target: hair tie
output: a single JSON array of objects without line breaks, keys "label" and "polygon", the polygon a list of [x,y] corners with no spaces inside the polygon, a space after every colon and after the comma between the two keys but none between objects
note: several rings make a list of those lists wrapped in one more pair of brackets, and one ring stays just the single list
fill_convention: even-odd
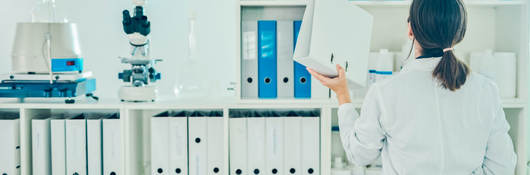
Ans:
[{"label": "hair tie", "polygon": [[449,51],[453,51],[455,49],[453,48],[444,48],[443,51],[444,53]]}]

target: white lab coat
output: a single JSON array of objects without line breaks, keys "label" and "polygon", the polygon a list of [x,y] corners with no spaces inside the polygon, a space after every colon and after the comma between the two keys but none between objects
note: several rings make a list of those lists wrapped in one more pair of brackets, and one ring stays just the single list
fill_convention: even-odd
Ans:
[{"label": "white lab coat", "polygon": [[511,139],[508,134],[509,126],[505,118],[497,87],[492,81],[478,74],[471,73],[464,85],[454,92],[441,88],[437,80],[432,77],[432,71],[441,58],[412,59],[400,73],[391,78],[374,84],[367,93],[359,116],[352,104],[344,104],[339,107],[338,115],[341,139],[349,161],[359,165],[368,165],[381,156],[383,165],[383,175],[461,175],[480,174],[513,175],[516,163],[516,157]]}]

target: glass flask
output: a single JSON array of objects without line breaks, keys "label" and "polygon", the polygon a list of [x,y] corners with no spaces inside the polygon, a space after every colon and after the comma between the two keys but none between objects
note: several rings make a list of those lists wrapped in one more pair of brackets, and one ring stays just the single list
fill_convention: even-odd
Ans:
[{"label": "glass flask", "polygon": [[59,22],[68,22],[66,17],[59,15],[57,15],[56,6],[55,0],[36,0],[38,1],[32,10],[32,22],[46,22],[50,23]]},{"label": "glass flask", "polygon": [[209,95],[208,86],[206,75],[202,75],[208,71],[203,70],[205,66],[202,66],[200,61],[197,57],[197,44],[195,26],[197,18],[194,12],[192,12],[189,17],[188,49],[187,56],[180,68],[177,72],[176,79],[177,77],[174,87],[174,93],[177,98],[191,98],[195,99],[198,97],[205,97]]}]

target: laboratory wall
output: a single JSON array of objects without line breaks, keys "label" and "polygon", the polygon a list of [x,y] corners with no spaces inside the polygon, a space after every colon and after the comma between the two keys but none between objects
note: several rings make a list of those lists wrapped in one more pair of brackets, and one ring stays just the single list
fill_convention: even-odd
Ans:
[{"label": "laboratory wall", "polygon": [[[198,59],[199,69],[192,72],[202,78],[207,83],[210,95],[214,97],[229,97],[234,96],[235,92],[228,90],[235,82],[237,70],[235,61],[237,56],[237,7],[237,0],[147,0],[145,11],[151,22],[151,57],[164,59],[155,66],[162,74],[162,80],[156,83],[159,90],[160,99],[175,98],[173,89],[177,78],[187,76],[178,76],[186,66],[184,61],[188,55],[188,42],[189,20],[190,15],[195,13],[195,35],[197,52],[194,56]],[[119,88],[123,83],[118,78],[118,73],[129,65],[120,63],[119,56],[129,56],[130,48],[121,25],[122,9],[133,9],[132,0],[56,0],[56,7],[58,16],[66,16],[68,21],[77,23],[81,42],[82,53],[85,64],[85,70],[93,72],[97,80],[97,88],[96,95],[105,98],[115,99]],[[0,22],[0,67],[1,73],[8,73],[11,69],[11,51],[17,22],[31,22],[31,9],[41,0],[3,0],[0,15],[4,17]]]}]

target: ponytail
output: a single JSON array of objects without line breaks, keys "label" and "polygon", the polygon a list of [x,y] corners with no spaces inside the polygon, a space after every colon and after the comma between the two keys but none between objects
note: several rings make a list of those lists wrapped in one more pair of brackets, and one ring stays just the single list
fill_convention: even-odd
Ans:
[{"label": "ponytail", "polygon": [[470,68],[464,63],[456,58],[451,47],[462,41],[465,35],[467,27],[467,14],[462,0],[413,0],[410,9],[408,20],[415,40],[421,47],[422,55],[442,55],[441,60],[432,72],[432,76],[440,82],[441,86],[451,91],[458,90],[466,81],[467,77],[470,72]]},{"label": "ponytail", "polygon": [[440,61],[434,70],[432,74],[435,78],[439,80],[441,86],[452,91],[459,89],[466,81],[468,75],[470,71],[470,69],[466,64],[461,61],[457,59],[452,50],[444,52],[442,57]]}]

